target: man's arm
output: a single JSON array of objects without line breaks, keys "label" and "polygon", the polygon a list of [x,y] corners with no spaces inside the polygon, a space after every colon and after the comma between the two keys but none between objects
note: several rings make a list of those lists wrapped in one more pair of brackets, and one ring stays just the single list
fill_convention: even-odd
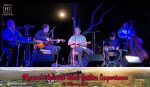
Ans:
[{"label": "man's arm", "polygon": [[107,49],[114,49],[114,46],[109,44],[109,40],[107,39],[106,38],[104,45],[104,47],[102,48]]},{"label": "man's arm", "polygon": [[15,40],[11,37],[10,36],[9,32],[6,31],[8,30],[4,30],[2,33],[2,40],[6,41],[10,41],[10,42]]},{"label": "man's arm", "polygon": [[71,36],[68,42],[69,47],[70,45],[75,44],[75,41],[73,40],[74,38],[75,37]]},{"label": "man's arm", "polygon": [[38,31],[35,35],[33,39],[36,40],[38,40],[40,36],[40,32]]},{"label": "man's arm", "polygon": [[23,35],[18,31],[16,31],[18,35],[18,39],[17,40],[23,41],[27,42],[25,41],[30,41],[30,39],[28,38],[23,37]]},{"label": "man's arm", "polygon": [[120,48],[120,44],[118,40],[116,40],[117,45],[116,48],[117,49],[119,49]]}]

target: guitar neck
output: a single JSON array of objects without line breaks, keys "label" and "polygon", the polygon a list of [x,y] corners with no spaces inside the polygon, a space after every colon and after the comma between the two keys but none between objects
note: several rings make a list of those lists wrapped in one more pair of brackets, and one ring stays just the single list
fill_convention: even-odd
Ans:
[{"label": "guitar neck", "polygon": [[86,42],[82,43],[79,43],[79,45],[84,44],[91,44],[91,42]]},{"label": "guitar neck", "polygon": [[61,39],[53,39],[49,41],[36,40],[36,42],[41,43],[41,42],[44,43],[55,42],[56,40],[56,42],[60,40],[60,41],[65,42],[65,40]]}]

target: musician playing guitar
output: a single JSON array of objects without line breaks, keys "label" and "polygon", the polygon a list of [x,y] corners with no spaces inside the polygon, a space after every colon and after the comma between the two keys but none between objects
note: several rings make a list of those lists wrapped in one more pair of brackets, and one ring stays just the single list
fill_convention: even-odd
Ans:
[{"label": "musician playing guitar", "polygon": [[[52,54],[58,53],[61,49],[61,47],[59,46],[51,45],[52,40],[53,41],[51,38],[50,39],[48,34],[49,30],[49,25],[47,24],[43,24],[43,28],[42,26],[43,29],[38,31],[35,35],[33,39],[36,43],[37,42],[39,43],[34,46],[39,49],[43,49],[50,50]],[[56,43],[58,43],[62,40],[58,39],[54,41],[58,42]]]},{"label": "musician playing guitar", "polygon": [[75,34],[72,36],[70,38],[68,42],[68,44],[72,49],[72,54],[71,52],[72,57],[72,61],[71,61],[74,66],[75,64],[75,54],[79,55],[78,56],[79,67],[80,66],[82,66],[81,58],[82,56],[82,52],[84,51],[88,54],[93,54],[93,51],[88,48],[87,49],[87,44],[90,44],[90,42],[87,42],[85,36],[84,36],[80,34],[81,32],[80,28],[78,27],[77,26],[74,30]]}]

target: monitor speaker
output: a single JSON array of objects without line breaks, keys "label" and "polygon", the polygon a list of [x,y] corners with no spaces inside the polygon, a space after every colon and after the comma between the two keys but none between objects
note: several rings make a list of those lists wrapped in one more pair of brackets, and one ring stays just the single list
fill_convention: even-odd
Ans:
[{"label": "monitor speaker", "polygon": [[88,67],[97,67],[101,66],[101,65],[104,60],[103,55],[101,54],[92,54],[94,55],[89,55],[88,58],[89,58],[89,62]]},{"label": "monitor speaker", "polygon": [[52,66],[50,65],[54,62],[55,58],[54,55],[50,54],[34,54],[33,57],[34,66],[39,66],[37,67],[46,66]]}]

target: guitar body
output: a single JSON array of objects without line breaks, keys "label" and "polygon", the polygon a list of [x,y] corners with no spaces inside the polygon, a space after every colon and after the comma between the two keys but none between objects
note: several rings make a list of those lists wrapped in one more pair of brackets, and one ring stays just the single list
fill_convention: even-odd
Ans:
[{"label": "guitar body", "polygon": [[72,49],[76,47],[79,47],[81,45],[75,44],[70,46]]},{"label": "guitar body", "polygon": [[43,49],[45,47],[44,43],[40,42],[42,43],[37,44],[36,47],[40,49]]},{"label": "guitar body", "polygon": [[57,39],[55,40],[54,38],[53,40],[47,41],[35,40],[38,44],[37,45],[36,43],[34,47],[41,49],[45,48],[45,46],[50,45],[51,45],[53,41],[58,41],[58,40],[62,42],[66,42],[65,41],[64,39]]},{"label": "guitar body", "polygon": [[[81,46],[78,42],[78,44],[74,43],[73,44],[69,46],[72,48],[73,48]],[[89,41],[87,42],[83,43],[86,44],[87,44],[87,45],[92,43]]]}]

